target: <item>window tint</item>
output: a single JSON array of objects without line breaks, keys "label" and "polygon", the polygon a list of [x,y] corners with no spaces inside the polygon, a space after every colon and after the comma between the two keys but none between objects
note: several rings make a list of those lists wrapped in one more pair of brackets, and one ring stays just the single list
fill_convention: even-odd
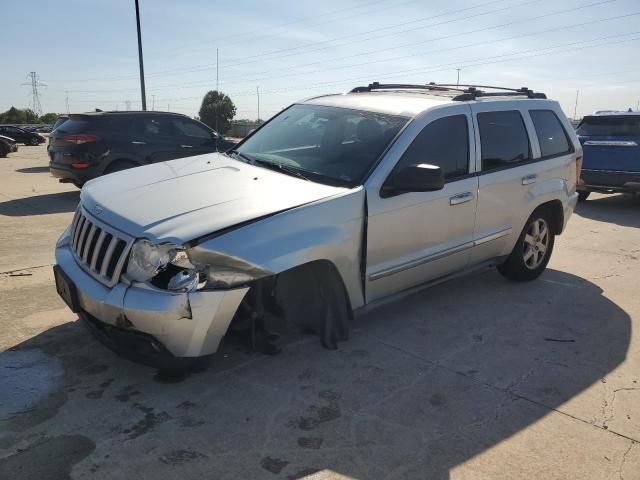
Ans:
[{"label": "window tint", "polygon": [[497,169],[522,162],[530,159],[530,148],[528,135],[522,117],[518,111],[503,111],[499,112],[484,112],[477,115],[480,133],[482,161],[482,171]]},{"label": "window tint", "polygon": [[577,134],[581,136],[640,136],[640,116],[585,116],[577,129]]},{"label": "window tint", "polygon": [[[140,116],[133,119],[131,128],[133,134],[148,137],[170,137],[174,136],[178,133],[170,120],[171,119],[155,117],[144,117]],[[65,124],[60,128],[65,128],[66,122]]]},{"label": "window tint", "polygon": [[212,134],[209,130],[202,126],[197,123],[182,119],[174,119],[173,124],[181,135],[200,138],[202,139],[211,140]]},{"label": "window tint", "polygon": [[411,165],[424,163],[439,166],[443,171],[446,181],[468,174],[469,156],[468,124],[466,115],[456,115],[435,120],[424,128],[413,141],[406,151],[396,167],[398,169]]},{"label": "window tint", "polygon": [[541,151],[541,156],[545,157],[569,153],[572,149],[567,137],[566,133],[559,120],[553,111],[549,110],[531,110],[529,113],[534,124]]}]

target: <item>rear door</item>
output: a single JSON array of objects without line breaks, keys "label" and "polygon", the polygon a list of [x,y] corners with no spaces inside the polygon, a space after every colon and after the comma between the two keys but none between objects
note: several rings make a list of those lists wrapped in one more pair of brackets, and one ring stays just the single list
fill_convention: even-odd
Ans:
[{"label": "rear door", "polygon": [[177,132],[177,137],[180,151],[183,153],[183,156],[191,156],[214,152],[217,150],[216,139],[214,132],[204,125],[187,118],[173,117],[172,122]]},{"label": "rear door", "polygon": [[478,161],[479,181],[478,204],[474,237],[474,249],[471,256],[472,264],[509,254],[527,219],[547,188],[554,188],[565,183],[575,169],[574,156],[574,147],[559,117],[561,111],[556,112],[554,104],[536,104],[536,108],[521,108],[509,109],[503,104],[478,104],[472,105],[478,145]]},{"label": "rear door", "polygon": [[478,263],[502,255],[509,244],[512,236],[518,236],[522,217],[527,208],[526,195],[532,184],[536,182],[536,173],[531,161],[534,157],[533,147],[530,141],[530,135],[523,112],[518,109],[505,108],[505,104],[477,103],[470,106],[473,113],[477,145],[477,165],[479,185],[476,224],[473,237],[475,246],[471,255],[471,263]]},{"label": "rear door", "polygon": [[145,163],[155,163],[170,160],[187,156],[180,147],[178,131],[172,123],[172,117],[168,115],[164,116],[160,115],[137,114],[132,117],[130,129],[131,147],[132,151],[138,156],[144,158]]},{"label": "rear door", "polygon": [[640,172],[640,115],[595,115],[584,117],[576,131],[583,146],[583,170],[602,170],[618,172]]}]

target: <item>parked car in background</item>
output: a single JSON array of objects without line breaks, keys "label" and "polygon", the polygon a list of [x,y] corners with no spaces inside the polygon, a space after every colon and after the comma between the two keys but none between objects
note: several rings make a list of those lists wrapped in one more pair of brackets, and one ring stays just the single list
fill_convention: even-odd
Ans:
[{"label": "parked car in background", "polygon": [[56,244],[54,271],[58,293],[100,339],[120,353],[154,364],[214,354],[234,319],[242,325],[252,324],[250,337],[269,339],[287,329],[315,332],[328,349],[345,339],[354,310],[423,284],[433,284],[486,266],[496,266],[503,275],[515,281],[532,281],[544,271],[552,253],[555,236],[562,233],[577,203],[576,184],[580,174],[581,145],[558,103],[527,89],[488,91],[460,86],[373,84],[344,94],[317,96],[282,111],[230,151],[151,165],[91,181],[81,192],[81,201],[71,224]]},{"label": "parked car in background", "polygon": [[0,135],[0,158],[5,158],[9,153],[16,152],[18,149],[17,142],[12,138]]},{"label": "parked car in background", "polygon": [[0,135],[7,136],[14,139],[16,142],[25,144],[26,145],[36,146],[46,141],[45,137],[37,133],[28,131],[19,127],[14,126],[10,125],[0,125]]},{"label": "parked car in background", "polygon": [[625,112],[615,111],[604,111],[585,116],[577,128],[577,135],[583,147],[584,154],[582,174],[582,180],[579,187],[580,200],[586,200],[590,192],[611,193],[640,193],[640,112],[629,111]]},{"label": "parked car in background", "polygon": [[139,166],[185,157],[226,150],[235,145],[204,124],[181,114],[150,111],[128,112],[96,112],[80,114],[72,114],[51,132],[48,149],[50,172],[62,182],[72,183],[79,187],[89,180],[107,174]]}]

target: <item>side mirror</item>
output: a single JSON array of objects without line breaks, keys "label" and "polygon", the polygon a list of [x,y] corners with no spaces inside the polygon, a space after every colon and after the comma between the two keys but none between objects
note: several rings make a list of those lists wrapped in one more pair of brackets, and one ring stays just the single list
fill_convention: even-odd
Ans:
[{"label": "side mirror", "polygon": [[423,163],[411,165],[405,167],[392,174],[383,187],[381,193],[384,198],[403,193],[437,191],[443,189],[445,181],[442,169],[438,166]]}]

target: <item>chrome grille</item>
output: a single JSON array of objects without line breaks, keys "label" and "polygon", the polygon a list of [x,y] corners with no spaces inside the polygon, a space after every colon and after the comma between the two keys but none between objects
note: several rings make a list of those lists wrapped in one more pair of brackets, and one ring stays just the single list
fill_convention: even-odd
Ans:
[{"label": "chrome grille", "polygon": [[76,260],[81,267],[104,285],[111,287],[118,283],[121,274],[126,261],[127,255],[133,240],[122,233],[98,222],[87,214],[80,206],[73,219],[71,230],[71,246]]}]

